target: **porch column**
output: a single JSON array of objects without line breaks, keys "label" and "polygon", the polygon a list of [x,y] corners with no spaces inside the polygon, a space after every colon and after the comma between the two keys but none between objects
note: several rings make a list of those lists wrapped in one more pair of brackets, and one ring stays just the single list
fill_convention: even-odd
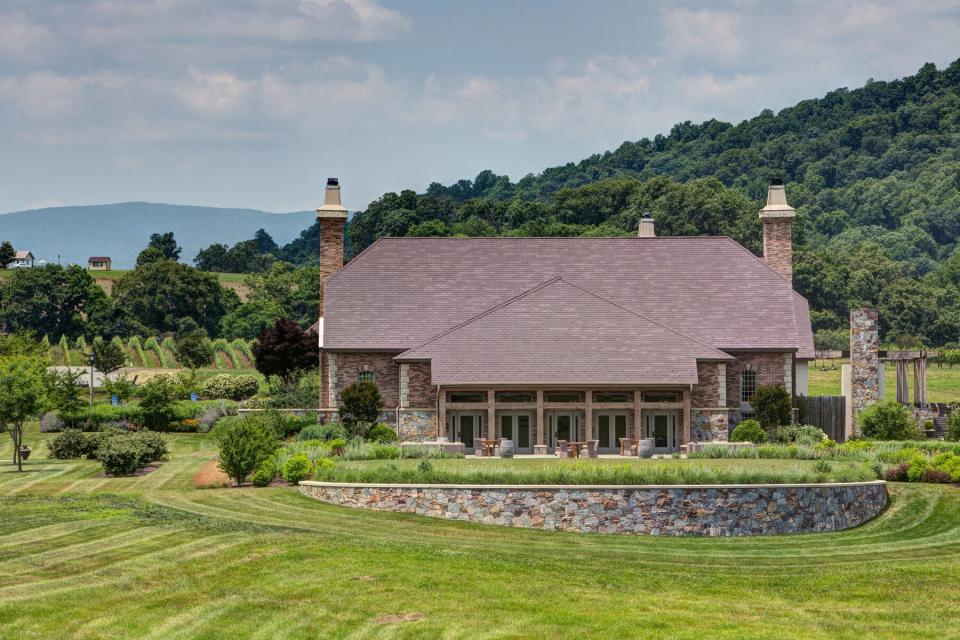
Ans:
[{"label": "porch column", "polygon": [[495,402],[495,391],[491,389],[487,391],[488,421],[488,439],[492,440],[496,438],[496,425]]},{"label": "porch column", "polygon": [[446,408],[446,395],[442,388],[438,387],[438,437],[448,437],[447,431]]},{"label": "porch column", "polygon": [[536,390],[536,401],[537,405],[536,412],[536,439],[535,454],[547,454],[547,447],[545,441],[544,399],[543,390]]},{"label": "porch column", "polygon": [[685,444],[690,441],[691,413],[691,394],[690,389],[684,389],[683,394],[683,422],[681,436],[679,445]]},{"label": "porch column", "polygon": [[593,399],[592,397],[593,393],[590,389],[586,390],[585,403],[585,419],[584,440],[589,441],[593,439],[592,427],[593,427],[592,421],[593,413]]},{"label": "porch column", "polygon": [[639,388],[634,391],[634,419],[633,432],[627,435],[633,439],[638,440],[642,438],[642,421],[641,408],[642,392]]}]

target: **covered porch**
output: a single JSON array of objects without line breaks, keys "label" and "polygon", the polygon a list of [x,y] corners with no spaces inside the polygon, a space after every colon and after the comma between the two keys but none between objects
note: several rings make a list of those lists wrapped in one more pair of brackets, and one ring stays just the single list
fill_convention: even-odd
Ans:
[{"label": "covered porch", "polygon": [[642,386],[613,388],[554,386],[518,388],[512,387],[484,386],[439,388],[438,397],[438,437],[462,443],[468,453],[473,453],[476,439],[492,441],[511,440],[517,455],[553,455],[561,441],[586,443],[595,442],[597,452],[602,455],[621,454],[624,438],[634,445],[640,438],[653,438],[654,454],[668,454],[676,452],[690,440],[691,410],[691,388],[687,386]]}]

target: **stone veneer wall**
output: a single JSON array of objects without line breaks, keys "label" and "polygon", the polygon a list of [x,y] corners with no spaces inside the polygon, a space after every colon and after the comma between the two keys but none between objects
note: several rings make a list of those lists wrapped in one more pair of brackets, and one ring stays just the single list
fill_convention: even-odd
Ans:
[{"label": "stone veneer wall", "polygon": [[582,532],[684,536],[737,536],[836,531],[860,525],[880,513],[887,503],[888,495],[885,481],[860,483],[805,485],[613,486],[530,486],[378,485],[302,482],[299,488],[304,495],[338,505],[378,510],[419,514],[438,518],[515,527]]},{"label": "stone veneer wall", "polygon": [[880,398],[879,355],[878,357],[878,311],[870,309],[852,309],[850,313],[850,346],[852,413],[854,417],[865,408],[877,402]]},{"label": "stone veneer wall", "polygon": [[437,435],[437,411],[429,409],[400,409],[398,413],[399,419],[397,427],[399,441],[404,442],[421,442],[435,439]]}]

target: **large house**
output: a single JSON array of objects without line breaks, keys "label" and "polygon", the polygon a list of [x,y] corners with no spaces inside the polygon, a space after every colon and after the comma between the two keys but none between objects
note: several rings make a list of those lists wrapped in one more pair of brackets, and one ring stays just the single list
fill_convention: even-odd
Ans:
[{"label": "large house", "polygon": [[598,440],[601,453],[617,451],[620,438],[653,437],[656,452],[671,452],[688,442],[725,439],[729,425],[741,420],[757,387],[776,384],[795,394],[807,393],[807,364],[815,355],[807,301],[792,289],[792,225],[795,212],[787,203],[782,181],[773,181],[760,217],[763,224],[764,258],[757,257],[729,237],[657,237],[651,217],[641,219],[637,238],[382,238],[343,266],[343,231],[347,213],[340,203],[339,183],[331,178],[320,210],[322,295],[320,331],[323,409],[335,413],[343,388],[358,381],[373,381],[380,389],[390,421],[396,424],[402,440],[421,440],[446,437],[472,448],[475,437],[513,439],[518,452],[550,453],[558,440]]}]

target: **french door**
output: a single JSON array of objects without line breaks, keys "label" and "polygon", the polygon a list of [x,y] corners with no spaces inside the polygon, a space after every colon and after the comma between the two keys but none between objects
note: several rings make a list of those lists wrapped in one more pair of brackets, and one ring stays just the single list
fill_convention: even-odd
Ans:
[{"label": "french door", "polygon": [[532,424],[532,414],[523,412],[500,413],[499,420],[499,437],[509,439],[513,441],[515,452],[520,453],[533,453]]},{"label": "french door", "polygon": [[620,439],[627,437],[627,412],[598,412],[596,415],[595,432],[598,442],[598,451],[601,453],[617,453],[620,449]]},{"label": "french door", "polygon": [[548,415],[548,423],[551,440],[550,444],[551,448],[555,448],[558,440],[573,441],[579,441],[580,431],[580,415],[574,412],[556,412]]},{"label": "french door", "polygon": [[451,442],[462,442],[465,446],[466,450],[472,452],[474,447],[474,438],[484,437],[484,418],[485,414],[482,412],[451,412],[448,419],[449,437]]},{"label": "french door", "polygon": [[645,430],[645,437],[654,439],[654,453],[661,454],[670,453],[676,450],[677,446],[679,416],[677,412],[652,412],[644,414]]}]

